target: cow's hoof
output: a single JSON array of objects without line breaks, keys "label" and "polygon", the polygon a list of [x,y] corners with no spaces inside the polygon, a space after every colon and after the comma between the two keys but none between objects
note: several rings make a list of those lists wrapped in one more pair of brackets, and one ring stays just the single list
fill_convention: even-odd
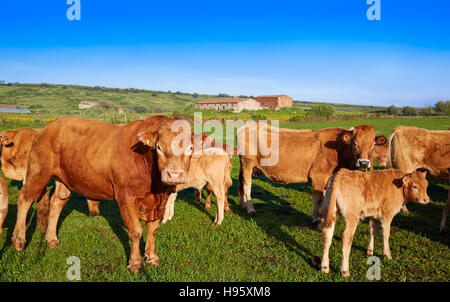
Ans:
[{"label": "cow's hoof", "polygon": [[257,215],[256,211],[252,211],[248,213],[250,217],[257,217]]},{"label": "cow's hoof", "polygon": [[409,210],[405,207],[402,207],[401,210],[404,214],[409,214]]},{"label": "cow's hoof", "polygon": [[440,232],[441,234],[445,234],[446,232],[446,227],[445,226],[441,226],[440,228]]},{"label": "cow's hoof", "polygon": [[20,238],[12,237],[12,244],[16,250],[21,251],[23,250],[25,246],[25,242],[26,242],[24,238]]},{"label": "cow's hoof", "polygon": [[47,242],[47,246],[49,249],[54,248],[60,246],[60,242],[57,238],[56,240],[52,240]]},{"label": "cow's hoof", "polygon": [[328,274],[330,271],[329,267],[327,267],[323,266],[322,268],[321,266],[321,272],[325,274]]},{"label": "cow's hoof", "polygon": [[140,271],[144,269],[144,267],[142,263],[143,262],[140,262],[138,263],[129,264],[127,267],[127,268],[130,273],[135,273]]},{"label": "cow's hoof", "polygon": [[99,210],[92,210],[94,211],[90,211],[89,216],[91,217],[95,216],[99,216],[100,214]]},{"label": "cow's hoof", "polygon": [[230,208],[226,208],[223,210],[227,213],[231,212],[230,211]]},{"label": "cow's hoof", "polygon": [[369,256],[373,256],[373,250],[369,249],[367,251],[367,255]]},{"label": "cow's hoof", "polygon": [[154,258],[152,259],[147,259],[146,262],[147,264],[152,265],[158,266],[161,265],[161,262],[159,258]]},{"label": "cow's hoof", "polygon": [[345,278],[350,278],[350,274],[349,271],[341,271],[341,276]]},{"label": "cow's hoof", "polygon": [[392,260],[392,259],[391,255],[383,255],[384,257],[384,259],[391,260]]},{"label": "cow's hoof", "polygon": [[211,209],[211,205],[205,205],[205,209],[207,210]]},{"label": "cow's hoof", "polygon": [[316,220],[311,223],[311,228],[313,229],[317,229],[320,225],[321,221],[320,220]]}]

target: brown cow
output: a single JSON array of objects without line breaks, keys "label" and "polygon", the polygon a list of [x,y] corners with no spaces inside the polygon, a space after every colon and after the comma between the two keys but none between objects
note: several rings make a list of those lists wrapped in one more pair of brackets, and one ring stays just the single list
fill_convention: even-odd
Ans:
[{"label": "brown cow", "polygon": [[[444,130],[428,130],[416,127],[400,126],[395,128],[389,139],[388,166],[399,169],[405,172],[410,172],[418,170],[427,170],[429,176],[439,180],[450,180],[450,131]],[[450,190],[443,210],[440,228],[441,233],[446,231],[446,226],[447,214],[450,207]]]},{"label": "brown cow", "polygon": [[[232,163],[232,156],[222,149],[220,148],[209,148],[204,150],[203,150],[201,154],[195,154],[192,156],[190,168],[187,174],[187,179],[185,183],[177,186],[176,191],[178,192],[187,188],[193,187],[200,191],[207,184],[211,185],[217,199],[217,212],[214,224],[219,225],[222,223],[224,215],[224,211],[229,212],[229,208],[227,200],[228,192],[229,187],[232,185],[231,175]],[[167,203],[162,223],[165,223],[173,218],[174,212],[174,203],[178,194],[176,193],[171,194]]]},{"label": "brown cow", "polygon": [[349,277],[349,257],[354,233],[360,219],[370,217],[370,239],[367,254],[371,256],[374,250],[374,238],[378,232],[380,220],[383,232],[383,255],[388,259],[392,259],[389,246],[390,227],[392,219],[401,209],[402,205],[409,200],[426,205],[430,200],[427,194],[427,187],[426,172],[405,173],[399,170],[383,170],[371,172],[351,171],[344,168],[331,177],[328,183],[322,211],[322,216],[324,220],[323,236],[324,240],[324,248],[321,269],[323,273],[329,273],[329,250],[337,217],[340,212],[345,219],[345,228],[342,238],[342,259],[341,272],[344,277]]},{"label": "brown cow", "polygon": [[[13,246],[18,250],[23,250],[25,243],[26,215],[31,203],[38,198],[51,178],[55,178],[71,190],[94,200],[115,200],[119,205],[121,215],[128,230],[131,246],[131,251],[128,269],[131,273],[143,268],[139,244],[143,232],[140,220],[145,221],[147,237],[145,251],[147,264],[159,265],[160,261],[155,248],[155,236],[164,211],[168,196],[175,191],[175,186],[184,183],[189,168],[192,151],[192,134],[189,124],[183,120],[173,119],[163,116],[155,116],[144,120],[135,121],[125,125],[112,125],[107,123],[70,117],[65,117],[50,123],[33,142],[28,163],[26,182],[18,195],[18,207],[17,220],[12,239]],[[55,229],[58,218],[66,200],[51,204],[46,238],[49,244],[54,240],[58,240]]]},{"label": "brown cow", "polygon": [[[34,138],[40,131],[39,129],[24,128],[17,130],[0,131],[0,162],[2,170],[6,178],[24,182],[27,168],[28,158]],[[46,192],[39,197],[37,204],[37,220],[38,228],[43,232],[45,232],[47,225],[47,216],[48,212],[49,196],[47,192]],[[0,213],[0,231],[6,215],[8,207],[8,184],[3,178],[1,181],[2,194],[1,198]]]},{"label": "brown cow", "polygon": [[[41,129],[22,128],[22,129],[4,131],[0,133],[0,160],[1,168],[7,178],[19,181],[24,181],[26,173],[29,155],[34,138],[40,133]],[[42,197],[38,203],[38,217],[37,222],[39,229],[45,232],[47,227],[48,203],[48,195],[46,192]],[[52,200],[59,198],[65,199],[70,197],[71,192],[61,183],[57,181],[55,183],[55,193],[52,197]],[[99,215],[94,211],[96,210],[91,208],[94,201],[88,200],[88,203],[91,215]],[[7,201],[8,188],[6,181],[2,186],[5,196]],[[0,218],[0,229],[1,229],[4,218]],[[6,216],[6,211],[4,215]]]},{"label": "brown cow", "polygon": [[[375,143],[372,150],[369,155],[369,160],[370,160],[372,164],[374,159],[378,159],[380,168],[386,168],[387,164],[387,157],[388,149],[387,140],[385,136],[381,135],[375,137]],[[373,163],[368,169],[371,171],[373,170]]]},{"label": "brown cow", "polygon": [[[319,211],[327,179],[338,169],[342,167],[350,168],[367,167],[371,164],[368,157],[374,142],[375,136],[374,127],[370,125],[362,125],[349,130],[338,128],[331,128],[315,130],[297,130],[278,128],[267,127],[266,130],[258,131],[259,124],[251,123],[238,129],[237,135],[240,164],[239,187],[240,204],[251,215],[257,214],[251,201],[252,170],[255,166],[271,180],[279,183],[288,184],[312,182],[314,207],[313,216],[313,224],[320,223]],[[278,156],[278,162],[274,165],[262,165],[262,160],[269,158],[269,155],[262,155],[259,148],[253,148],[258,152],[251,153],[251,145],[256,145],[256,138],[261,141],[260,133],[264,133],[270,146],[271,142],[272,131],[278,132],[279,141]],[[270,156],[274,155],[273,151]]]}]

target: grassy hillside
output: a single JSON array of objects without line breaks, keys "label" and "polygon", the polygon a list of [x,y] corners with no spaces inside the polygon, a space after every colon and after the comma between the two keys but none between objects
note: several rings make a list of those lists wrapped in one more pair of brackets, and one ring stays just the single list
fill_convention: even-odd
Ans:
[{"label": "grassy hillside", "polygon": [[149,112],[170,112],[178,110],[183,110],[189,104],[208,98],[213,96],[204,95],[190,94],[178,92],[173,93],[169,92],[135,89],[131,88],[127,89],[70,85],[46,84],[15,84],[11,86],[3,85],[0,86],[0,103],[21,106],[28,106],[31,111],[40,111],[46,113],[73,114],[79,112],[78,104],[83,101],[99,102],[101,105],[94,110],[102,111],[115,110],[121,107],[126,111],[136,111],[136,107],[144,107]]},{"label": "grassy hillside", "polygon": [[[227,96],[223,94],[215,95],[200,95],[196,93],[168,92],[129,88],[128,89],[71,85],[49,84],[44,83],[40,84],[33,84],[13,83],[15,84],[0,85],[0,104],[7,104],[19,106],[27,106],[32,112],[41,112],[51,114],[55,113],[69,115],[79,113],[78,104],[83,101],[99,102],[100,106],[94,109],[89,109],[100,112],[111,111],[117,111],[118,108],[123,108],[126,112],[153,113],[180,111],[184,111],[188,105],[205,99],[214,97]],[[375,112],[385,110],[385,107],[338,104],[332,104],[336,112],[353,113],[360,113]],[[303,108],[308,108],[314,105],[323,103],[318,103],[302,101],[295,101],[293,110]]]}]

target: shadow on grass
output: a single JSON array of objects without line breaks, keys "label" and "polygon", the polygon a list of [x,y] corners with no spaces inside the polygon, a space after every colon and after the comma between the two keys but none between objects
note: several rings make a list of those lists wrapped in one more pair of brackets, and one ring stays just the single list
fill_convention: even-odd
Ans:
[{"label": "shadow on grass", "polygon": [[[233,184],[229,190],[228,200],[231,211],[246,220],[254,220],[258,226],[268,235],[280,241],[290,250],[296,253],[307,262],[311,266],[311,258],[314,256],[311,251],[282,229],[284,227],[300,226],[300,231],[309,230],[311,226],[311,216],[301,212],[291,206],[283,195],[278,196],[253,183],[252,188],[252,195],[257,198],[265,202],[264,204],[254,204],[257,213],[257,217],[251,217],[240,207],[239,202],[234,202],[238,195],[237,189],[238,181],[233,179]],[[204,203],[205,193],[202,194],[202,202],[192,202],[193,196],[191,192],[183,192],[183,194],[179,194],[177,200],[185,202],[209,216],[212,222],[214,220],[214,216],[204,209]],[[288,187],[304,192],[309,192],[312,190],[306,185],[288,185]],[[283,186],[276,183],[275,186]]]}]

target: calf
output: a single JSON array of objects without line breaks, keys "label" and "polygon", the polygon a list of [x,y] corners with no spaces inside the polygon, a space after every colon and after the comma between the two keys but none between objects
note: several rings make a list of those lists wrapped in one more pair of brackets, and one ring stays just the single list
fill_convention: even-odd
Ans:
[{"label": "calf", "polygon": [[[379,165],[382,169],[387,167],[387,160],[388,148],[387,141],[386,137],[385,137],[381,135],[375,137],[375,142],[373,148],[370,153],[369,156],[369,160],[373,163],[373,159],[378,159],[379,161]],[[371,172],[373,169],[373,164],[368,168]]]},{"label": "calf", "polygon": [[353,171],[342,169],[329,179],[326,192],[322,214],[325,226],[323,230],[324,248],[321,268],[323,273],[329,273],[329,252],[337,216],[340,212],[344,217],[346,225],[342,238],[342,259],[341,272],[344,277],[349,277],[349,256],[354,233],[357,227],[359,219],[370,217],[370,239],[367,252],[368,255],[373,255],[374,247],[374,239],[379,228],[379,220],[383,230],[383,255],[388,259],[392,259],[389,246],[390,226],[394,217],[408,200],[423,204],[427,204],[430,200],[427,194],[427,187],[426,172],[405,173],[398,170],[386,170],[370,172]]},{"label": "calf", "polygon": [[[218,148],[210,148],[205,150],[199,155],[194,154],[191,159],[191,163],[185,183],[176,187],[176,192],[177,192],[190,187],[196,188],[200,192],[206,183],[211,186],[212,190],[216,196],[217,200],[217,213],[214,222],[215,225],[219,225],[222,223],[224,215],[224,206],[226,212],[229,212],[229,208],[227,200],[228,189],[232,184],[231,175],[230,177],[232,166],[232,156],[227,153],[222,149]],[[174,203],[176,199],[177,193],[172,193],[169,197],[162,222],[163,224],[172,219],[174,212]]]}]

